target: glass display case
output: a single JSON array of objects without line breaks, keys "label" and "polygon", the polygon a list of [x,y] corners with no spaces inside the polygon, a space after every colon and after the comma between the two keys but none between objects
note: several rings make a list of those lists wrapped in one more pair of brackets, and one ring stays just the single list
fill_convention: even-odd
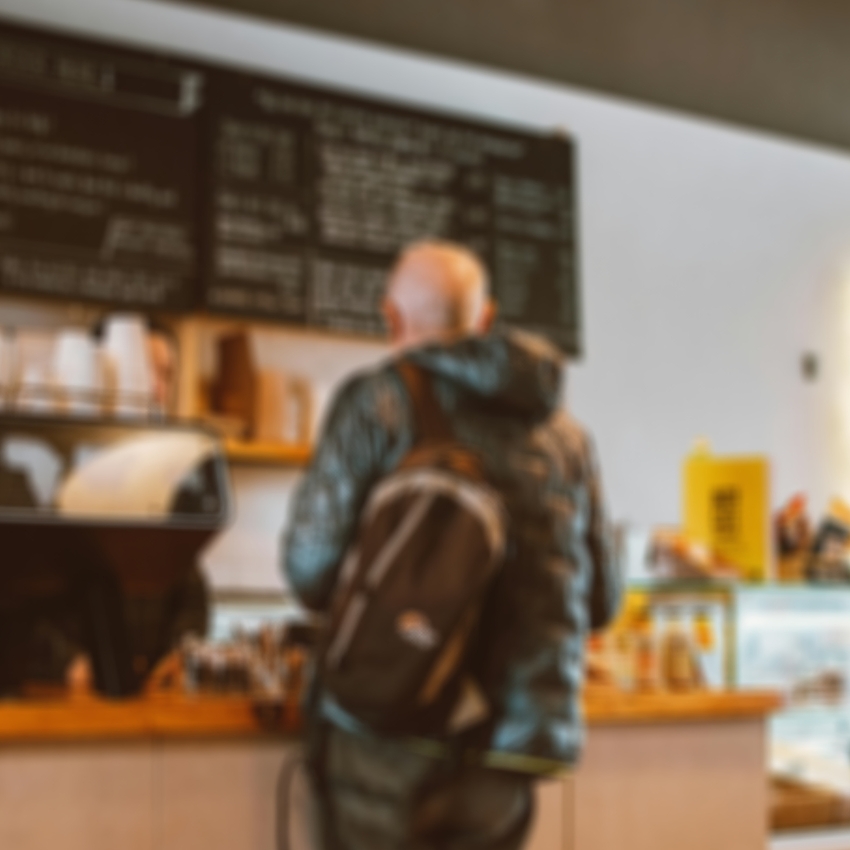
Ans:
[{"label": "glass display case", "polygon": [[644,611],[643,619],[652,623],[653,634],[660,640],[674,622],[687,634],[703,668],[705,686],[750,689],[767,689],[782,692],[787,706],[773,717],[770,724],[769,767],[772,792],[771,821],[776,832],[837,828],[850,829],[850,587],[840,586],[676,582],[664,583],[639,582],[631,586],[627,609]]},{"label": "glass display case", "polygon": [[850,692],[850,587],[781,586],[741,587],[734,594],[734,662],[735,684],[740,687],[782,690],[787,700],[786,708],[771,720],[770,768],[773,792],[772,823],[777,830],[850,826]]}]

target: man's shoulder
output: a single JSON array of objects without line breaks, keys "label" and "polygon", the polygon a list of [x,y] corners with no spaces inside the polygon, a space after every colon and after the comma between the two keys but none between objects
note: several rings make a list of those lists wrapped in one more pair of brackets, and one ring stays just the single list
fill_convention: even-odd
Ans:
[{"label": "man's shoulder", "polygon": [[548,425],[559,438],[571,445],[584,448],[591,441],[590,432],[571,412],[565,409],[560,409],[549,418]]},{"label": "man's shoulder", "polygon": [[567,410],[561,409],[551,416],[543,426],[546,436],[545,443],[566,463],[568,467],[572,467],[577,462],[581,468],[585,468],[588,463],[592,464],[595,453],[593,439],[588,429]]},{"label": "man's shoulder", "polygon": [[396,360],[388,360],[367,369],[359,370],[344,380],[335,395],[333,405],[339,414],[361,415],[376,419],[390,429],[398,428],[406,421],[408,410],[408,401],[401,378],[396,369]]}]

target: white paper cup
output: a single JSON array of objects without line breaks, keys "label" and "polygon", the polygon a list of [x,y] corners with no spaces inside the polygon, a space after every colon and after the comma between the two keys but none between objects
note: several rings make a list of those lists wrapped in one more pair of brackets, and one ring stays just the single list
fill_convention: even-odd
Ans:
[{"label": "white paper cup", "polygon": [[145,322],[141,317],[130,314],[119,314],[111,317],[106,321],[103,345],[103,350],[109,359],[114,378],[115,404],[116,415],[129,417],[144,415],[149,411],[153,386],[147,344],[147,332]]},{"label": "white paper cup", "polygon": [[23,330],[16,335],[15,346],[13,387],[15,392],[15,408],[26,412],[42,414],[55,413],[58,407],[52,376],[54,337],[50,332]]},{"label": "white paper cup", "polygon": [[100,397],[103,390],[103,372],[101,355],[95,342],[85,330],[77,329],[68,329],[58,335],[54,349],[52,377],[54,385],[63,398],[63,406],[68,413],[93,415],[101,409]]}]

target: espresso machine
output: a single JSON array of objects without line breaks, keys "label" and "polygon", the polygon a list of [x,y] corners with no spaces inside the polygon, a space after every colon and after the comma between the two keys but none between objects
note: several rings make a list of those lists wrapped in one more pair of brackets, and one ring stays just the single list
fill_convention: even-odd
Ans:
[{"label": "espresso machine", "polygon": [[85,651],[92,662],[96,689],[106,696],[125,697],[138,691],[143,681],[133,664],[123,601],[141,588],[146,594],[164,593],[196,566],[201,552],[226,525],[230,511],[230,487],[226,461],[218,438],[200,425],[56,418],[0,414],[0,690],[7,691],[22,678],[20,640],[35,614],[59,600],[73,609]]}]

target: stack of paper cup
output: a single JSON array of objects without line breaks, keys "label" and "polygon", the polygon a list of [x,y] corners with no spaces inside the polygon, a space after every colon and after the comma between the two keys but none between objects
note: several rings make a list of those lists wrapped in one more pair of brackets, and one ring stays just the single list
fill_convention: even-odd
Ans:
[{"label": "stack of paper cup", "polygon": [[53,413],[56,408],[55,387],[52,380],[54,337],[50,332],[39,330],[21,330],[16,334],[15,351],[15,363],[12,382],[15,391],[17,408],[32,413]]},{"label": "stack of paper cup", "polygon": [[72,414],[93,415],[101,411],[104,391],[103,357],[94,340],[87,331],[80,329],[66,329],[59,334],[56,340],[54,351],[52,377],[64,411]]},{"label": "stack of paper cup", "polygon": [[104,330],[103,348],[115,393],[115,413],[120,416],[130,417],[147,415],[151,404],[152,380],[147,344],[147,328],[143,318],[130,314],[116,314],[107,319]]}]

